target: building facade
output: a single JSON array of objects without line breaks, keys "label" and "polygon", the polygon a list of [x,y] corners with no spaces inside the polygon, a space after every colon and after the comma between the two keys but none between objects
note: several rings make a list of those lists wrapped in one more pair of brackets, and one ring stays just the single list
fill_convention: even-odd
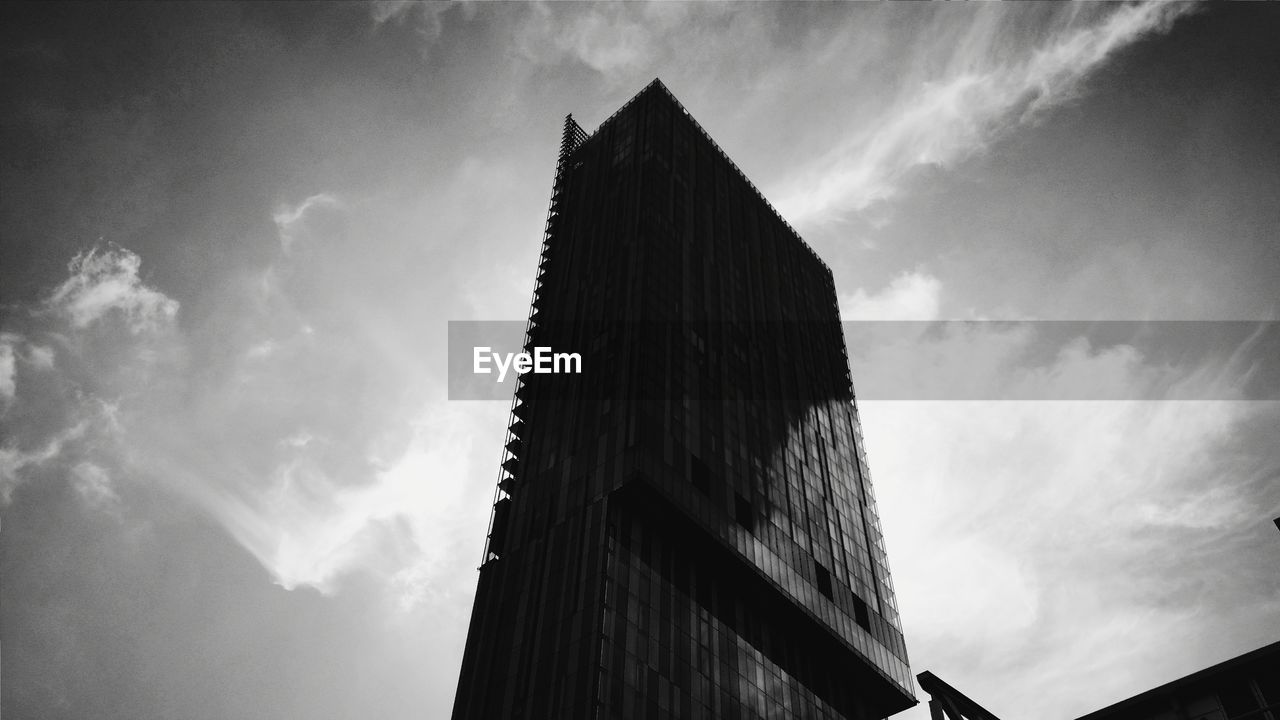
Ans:
[{"label": "building facade", "polygon": [[916,703],[861,436],[831,272],[656,79],[589,135],[567,117],[525,343],[582,354],[582,375],[524,375],[518,387],[454,707],[455,718],[884,718]]}]

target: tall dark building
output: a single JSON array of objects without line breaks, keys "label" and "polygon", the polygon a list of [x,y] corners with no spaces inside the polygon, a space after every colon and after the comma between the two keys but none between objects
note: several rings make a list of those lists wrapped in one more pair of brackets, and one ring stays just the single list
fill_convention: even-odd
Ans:
[{"label": "tall dark building", "polygon": [[454,707],[454,718],[884,718],[916,703],[856,413],[831,272],[656,79],[590,135],[566,117],[525,345],[582,354],[582,375],[524,375],[513,402],[511,424]]}]

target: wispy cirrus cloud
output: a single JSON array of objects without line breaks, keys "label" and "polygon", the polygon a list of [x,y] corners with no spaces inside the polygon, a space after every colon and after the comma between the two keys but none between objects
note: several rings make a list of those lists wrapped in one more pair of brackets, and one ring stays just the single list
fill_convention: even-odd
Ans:
[{"label": "wispy cirrus cloud", "polygon": [[984,150],[1005,132],[1030,122],[1080,93],[1084,82],[1120,50],[1151,34],[1166,31],[1177,18],[1195,10],[1192,3],[1141,3],[1121,6],[1096,18],[1079,19],[1080,9],[1067,9],[1067,19],[1023,48],[1014,41],[1026,34],[1004,24],[1015,14],[987,12],[967,14],[967,31],[958,37],[948,32],[935,41],[952,45],[950,55],[923,73],[917,85],[905,85],[881,115],[859,123],[830,151],[808,164],[781,185],[778,206],[783,215],[797,224],[827,224],[853,213],[863,212],[899,193],[912,171],[925,166],[949,167]]},{"label": "wispy cirrus cloud", "polygon": [[283,205],[277,208],[272,217],[277,229],[282,250],[286,255],[292,250],[295,240],[303,230],[300,226],[305,221],[309,212],[322,208],[339,208],[340,204],[335,196],[327,193],[319,193],[308,197],[296,205]]}]

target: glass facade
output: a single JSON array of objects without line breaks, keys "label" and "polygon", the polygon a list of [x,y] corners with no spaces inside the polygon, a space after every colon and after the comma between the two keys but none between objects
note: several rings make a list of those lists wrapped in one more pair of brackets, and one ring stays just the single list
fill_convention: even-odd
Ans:
[{"label": "glass facade", "polygon": [[915,702],[853,394],[831,272],[657,80],[589,135],[567,118],[525,343],[583,355],[581,375],[525,375],[519,385],[454,708],[454,718],[884,718]]}]

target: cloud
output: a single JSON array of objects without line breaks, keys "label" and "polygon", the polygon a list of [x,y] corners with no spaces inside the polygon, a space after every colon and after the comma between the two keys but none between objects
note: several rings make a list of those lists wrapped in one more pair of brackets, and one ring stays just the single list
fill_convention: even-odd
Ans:
[{"label": "cloud", "polygon": [[[915,87],[900,94],[881,117],[858,123],[836,147],[796,173],[780,189],[779,211],[796,224],[823,224],[866,210],[897,195],[912,170],[926,166],[949,167],[983,150],[1009,130],[1028,123],[1079,94],[1084,81],[1120,50],[1148,35],[1166,31],[1177,17],[1195,10],[1189,3],[1143,3],[1120,6],[1096,22],[1080,26],[1070,21],[1032,46],[1010,49],[1007,40],[1026,31],[998,25],[1014,14],[972,13],[969,32],[957,40],[949,36],[938,39],[939,44],[953,44],[952,54]],[[1071,21],[1081,12],[1072,9]]]},{"label": "cloud", "polygon": [[68,265],[69,277],[31,307],[17,307],[8,320],[24,330],[0,333],[0,358],[9,358],[12,364],[0,361],[0,384],[4,397],[4,441],[0,448],[0,503],[10,503],[14,490],[31,479],[63,476],[96,501],[106,499],[105,469],[86,460],[101,454],[105,465],[113,464],[119,435],[119,398],[137,392],[175,357],[175,349],[166,341],[176,330],[177,302],[140,280],[141,258],[124,248],[108,244],[77,253]]},{"label": "cloud", "polygon": [[550,4],[537,3],[529,6],[530,14],[519,28],[516,37],[516,49],[527,59],[540,64],[553,64],[566,60],[579,62],[604,75],[627,70],[635,70],[647,64],[655,48],[655,33],[641,22],[637,13],[618,4],[570,11]]},{"label": "cloud", "polygon": [[53,348],[36,345],[33,345],[28,348],[28,360],[32,366],[38,369],[52,369],[54,365],[55,355]]},{"label": "cloud", "polygon": [[[1254,532],[1280,504],[1280,455],[1241,444],[1240,437],[1275,425],[1280,403],[1193,401],[860,402],[866,441],[913,667],[933,670],[1002,717],[1073,716],[1090,710],[1075,690],[1082,681],[1097,689],[1089,698],[1118,698],[1196,669],[1197,646],[1225,637],[1246,638],[1257,622],[1275,623],[1278,610],[1267,589],[1249,578],[1266,574],[1263,546],[1270,534]],[[1012,383],[1033,397],[1055,397],[1083,379],[1105,387],[1131,387],[1164,380],[1168,371],[1131,347],[1101,351],[1079,343],[1028,370],[1024,349],[1034,336],[1020,324],[999,343],[987,341],[985,363],[1002,370],[986,381]],[[933,336],[939,354],[958,372],[973,363],[963,332]],[[1179,368],[1180,377],[1196,382],[1196,368]],[[1117,637],[1125,639],[1123,650],[1114,651]],[[945,375],[941,383],[964,381]]]},{"label": "cloud", "polygon": [[85,428],[84,424],[77,424],[63,429],[34,450],[22,450],[14,444],[7,443],[0,447],[0,503],[6,504],[11,501],[13,491],[24,481],[27,473],[46,464],[59,456],[67,443],[78,438],[84,434]]},{"label": "cloud", "polygon": [[[559,26],[555,33],[545,33],[545,26],[539,28],[539,35],[546,34],[554,37],[549,47],[557,56],[574,58],[605,76],[620,70],[634,70],[648,63],[656,48],[655,33],[635,16],[618,7],[601,12],[589,12],[578,14]],[[548,57],[537,52],[531,42],[521,47],[536,59]],[[544,6],[539,6],[536,18],[550,20],[550,11]],[[538,43],[544,42],[540,37]]]},{"label": "cloud", "polygon": [[18,338],[15,334],[3,333],[0,337],[0,402],[6,402],[13,398],[16,390],[16,361],[14,347]]},{"label": "cloud", "polygon": [[862,287],[851,294],[842,295],[840,299],[840,314],[842,319],[848,321],[881,320],[937,320],[940,307],[941,283],[937,278],[921,270],[899,273],[880,293],[869,295]]},{"label": "cloud", "polygon": [[[988,538],[977,536],[961,536],[937,547],[934,552],[915,559],[896,574],[900,604],[909,608],[912,634],[967,645],[979,646],[1027,633],[1038,619],[1040,598],[1033,571],[1026,564],[1025,558]],[[987,586],[999,588],[1000,593],[976,593],[969,590],[975,577],[981,577]],[[990,616],[1002,618],[999,624],[975,624],[974,619]],[[920,596],[931,598],[925,614],[917,610]],[[913,593],[909,599],[904,595],[907,590]]]},{"label": "cloud", "polygon": [[476,418],[457,407],[427,411],[418,421],[409,444],[369,477],[356,481],[334,476],[321,459],[324,455],[288,438],[286,455],[265,483],[239,484],[208,493],[203,503],[240,544],[262,563],[277,583],[288,590],[306,586],[328,594],[336,590],[339,578],[355,570],[372,573],[392,585],[400,605],[411,608],[432,592],[440,579],[437,573],[460,553],[454,538],[483,525],[483,515],[475,515],[476,506],[467,507],[468,486],[456,480],[467,476],[469,451]]},{"label": "cloud", "polygon": [[77,464],[71,470],[73,486],[85,503],[92,507],[99,508],[107,508],[121,501],[115,491],[109,475],[105,469],[91,462],[85,461]]},{"label": "cloud", "polygon": [[175,317],[179,307],[178,302],[156,290],[143,285],[139,275],[140,259],[136,254],[113,245],[99,247],[77,254],[69,264],[70,277],[51,294],[46,303],[49,308],[69,319],[73,328],[85,328],[112,312],[118,312],[125,318],[130,330],[137,333],[156,328],[159,323],[170,321]]},{"label": "cloud", "polygon": [[377,25],[387,22],[394,22],[401,23],[415,11],[426,4],[412,0],[374,0],[368,4],[371,19]]},{"label": "cloud", "polygon": [[346,578],[360,574],[378,582],[398,607],[411,610],[461,584],[478,559],[491,486],[469,484],[472,437],[490,438],[496,458],[503,420],[499,407],[445,405],[444,392],[424,375],[421,350],[402,346],[421,316],[390,305],[401,297],[384,293],[378,274],[387,270],[368,258],[366,248],[353,241],[349,205],[321,192],[273,213],[279,250],[276,260],[214,299],[213,324],[179,324],[179,303],[142,280],[140,256],[113,244],[79,252],[68,267],[69,276],[28,312],[23,331],[0,334],[0,389],[6,397],[5,419],[24,429],[0,446],[0,501],[8,503],[15,488],[28,481],[66,482],[89,508],[125,517],[134,490],[158,492],[207,514],[260,563],[278,586],[335,592]]},{"label": "cloud", "polygon": [[893,292],[893,284],[910,289],[916,282],[894,283],[883,292],[858,303],[860,292],[844,303],[846,320],[852,316],[866,321],[843,324],[853,374],[864,400],[1262,400],[1276,398],[1276,382],[1270,376],[1272,323],[1034,321],[886,321],[888,318],[915,314],[922,317],[933,306],[918,298],[930,296],[920,292]]},{"label": "cloud", "polygon": [[375,0],[367,5],[375,32],[379,31],[390,25],[400,28],[407,28],[415,33],[420,44],[420,53],[424,60],[430,58],[432,49],[445,32],[446,17],[452,13],[456,17],[460,15],[464,20],[470,20],[475,16],[477,3],[448,0]]},{"label": "cloud", "polygon": [[639,73],[651,72],[657,63],[681,50],[696,47],[691,42],[706,30],[707,21],[733,14],[736,10],[724,4],[691,5],[684,3],[607,3],[583,5],[539,2],[530,5],[528,13],[515,30],[515,49],[524,58],[537,64],[552,65],[568,62],[580,64],[593,70],[608,82],[616,83],[633,78]]},{"label": "cloud", "polygon": [[283,205],[277,208],[273,216],[273,220],[278,230],[281,247],[286,256],[292,251],[295,240],[304,230],[301,226],[309,212],[323,208],[339,208],[340,204],[336,197],[327,193],[319,193],[308,197],[300,203],[294,206]]},{"label": "cloud", "polygon": [[1230,527],[1240,519],[1251,514],[1244,504],[1247,500],[1247,495],[1236,481],[1224,485],[1186,491],[1170,498],[1157,498],[1141,504],[1138,511],[1143,522],[1149,526],[1175,529],[1200,530],[1211,530]]}]

